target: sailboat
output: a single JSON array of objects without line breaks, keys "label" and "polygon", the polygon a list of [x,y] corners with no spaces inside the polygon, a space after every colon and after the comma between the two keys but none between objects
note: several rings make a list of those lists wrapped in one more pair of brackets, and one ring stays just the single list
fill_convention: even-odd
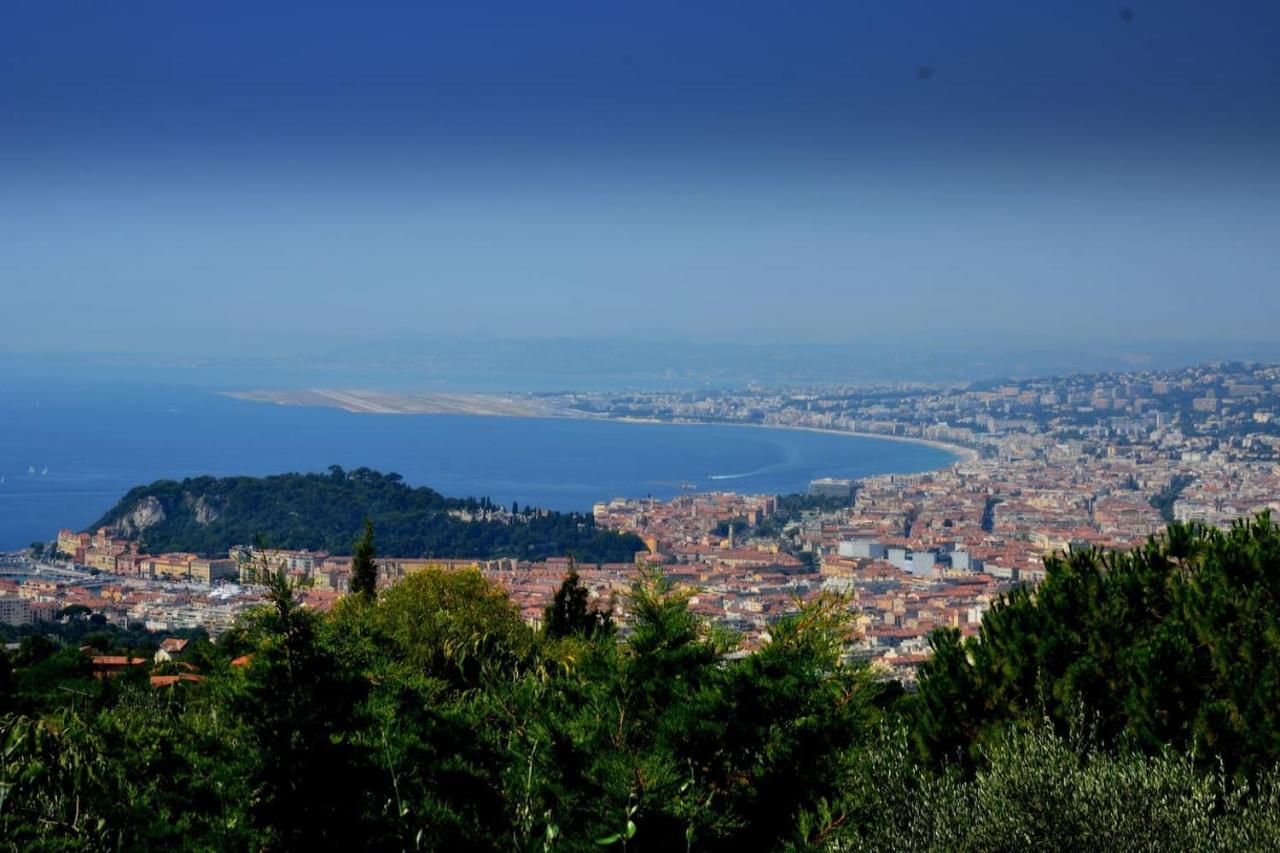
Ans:
[{"label": "sailboat", "polygon": [[43,469],[41,473],[42,477],[43,476],[48,474],[48,466],[46,465]]},{"label": "sailboat", "polygon": [[35,473],[35,469],[34,465],[30,465],[32,466],[29,466],[28,474],[31,475]]}]

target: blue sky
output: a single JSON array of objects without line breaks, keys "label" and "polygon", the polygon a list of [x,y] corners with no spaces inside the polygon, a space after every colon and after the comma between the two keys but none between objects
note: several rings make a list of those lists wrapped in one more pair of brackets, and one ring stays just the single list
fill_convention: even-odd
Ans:
[{"label": "blue sky", "polygon": [[8,2],[0,40],[0,305],[5,316],[57,319],[56,345],[40,323],[9,323],[4,348],[255,350],[266,343],[386,335],[638,335],[840,341],[872,334],[895,346],[1048,334],[1119,340],[1272,340],[1280,311],[1280,97],[1280,5],[1262,0],[1037,3],[990,1],[594,3],[183,3]]}]

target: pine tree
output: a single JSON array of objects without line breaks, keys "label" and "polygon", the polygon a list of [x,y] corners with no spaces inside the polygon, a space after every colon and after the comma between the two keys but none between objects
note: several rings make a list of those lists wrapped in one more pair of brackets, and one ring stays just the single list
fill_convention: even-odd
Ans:
[{"label": "pine tree", "polygon": [[355,544],[350,585],[351,593],[372,597],[376,594],[377,573],[373,523],[366,518],[363,536]]},{"label": "pine tree", "polygon": [[1280,532],[1266,512],[1223,531],[1198,523],[1176,523],[1144,545],[1125,551],[1079,550],[1046,558],[1047,576],[1038,588],[1014,587],[986,612],[976,639],[934,634],[932,659],[921,666],[913,726],[924,756],[941,763],[975,755],[1006,723],[1028,727],[1049,719],[1060,737],[1085,729],[1105,745],[1122,743],[1155,754],[1167,748],[1186,751],[1205,765],[1250,778],[1280,758],[1280,719],[1274,698],[1280,686]]},{"label": "pine tree", "polygon": [[[355,739],[359,707],[369,682],[354,675],[322,641],[322,617],[299,603],[297,589],[283,567],[273,569],[264,557],[258,576],[265,589],[267,606],[256,614],[250,628],[256,647],[232,702],[252,746],[248,781],[256,792],[249,810],[252,824],[261,835],[262,850],[331,849],[351,848],[360,837],[362,816],[357,813],[336,821],[330,817],[357,799],[366,782],[365,765]],[[364,537],[371,547],[371,524]]]}]

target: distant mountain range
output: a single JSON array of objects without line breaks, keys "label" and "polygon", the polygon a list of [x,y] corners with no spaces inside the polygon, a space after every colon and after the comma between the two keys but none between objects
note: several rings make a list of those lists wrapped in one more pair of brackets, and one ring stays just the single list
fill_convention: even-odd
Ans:
[{"label": "distant mountain range", "polygon": [[597,530],[591,515],[494,506],[487,500],[447,498],[429,488],[407,486],[399,475],[360,468],[348,472],[335,465],[325,474],[284,474],[265,477],[189,478],[181,481],[163,480],[134,488],[90,528],[106,527],[141,544],[148,552],[181,551],[221,555],[236,545],[251,544],[260,536],[271,547],[349,554],[366,517],[374,521],[378,553],[403,557],[500,558],[542,559],[548,556],[572,554],[583,562],[630,562],[645,545],[634,535]]}]

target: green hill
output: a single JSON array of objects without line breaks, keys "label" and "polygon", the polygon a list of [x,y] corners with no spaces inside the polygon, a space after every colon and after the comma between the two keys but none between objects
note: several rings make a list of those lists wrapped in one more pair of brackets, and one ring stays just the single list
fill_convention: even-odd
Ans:
[{"label": "green hill", "polygon": [[401,557],[416,556],[537,559],[570,553],[587,562],[630,562],[645,545],[635,536],[597,530],[590,514],[524,511],[513,515],[508,508],[496,508],[488,500],[446,498],[430,488],[407,486],[399,475],[360,468],[348,472],[334,465],[326,474],[284,474],[265,477],[191,478],[180,481],[162,480],[134,488],[90,528],[107,527],[138,542],[149,552],[180,551],[217,555],[262,536],[272,547],[319,550],[346,555],[367,516],[375,521],[380,553]]}]

